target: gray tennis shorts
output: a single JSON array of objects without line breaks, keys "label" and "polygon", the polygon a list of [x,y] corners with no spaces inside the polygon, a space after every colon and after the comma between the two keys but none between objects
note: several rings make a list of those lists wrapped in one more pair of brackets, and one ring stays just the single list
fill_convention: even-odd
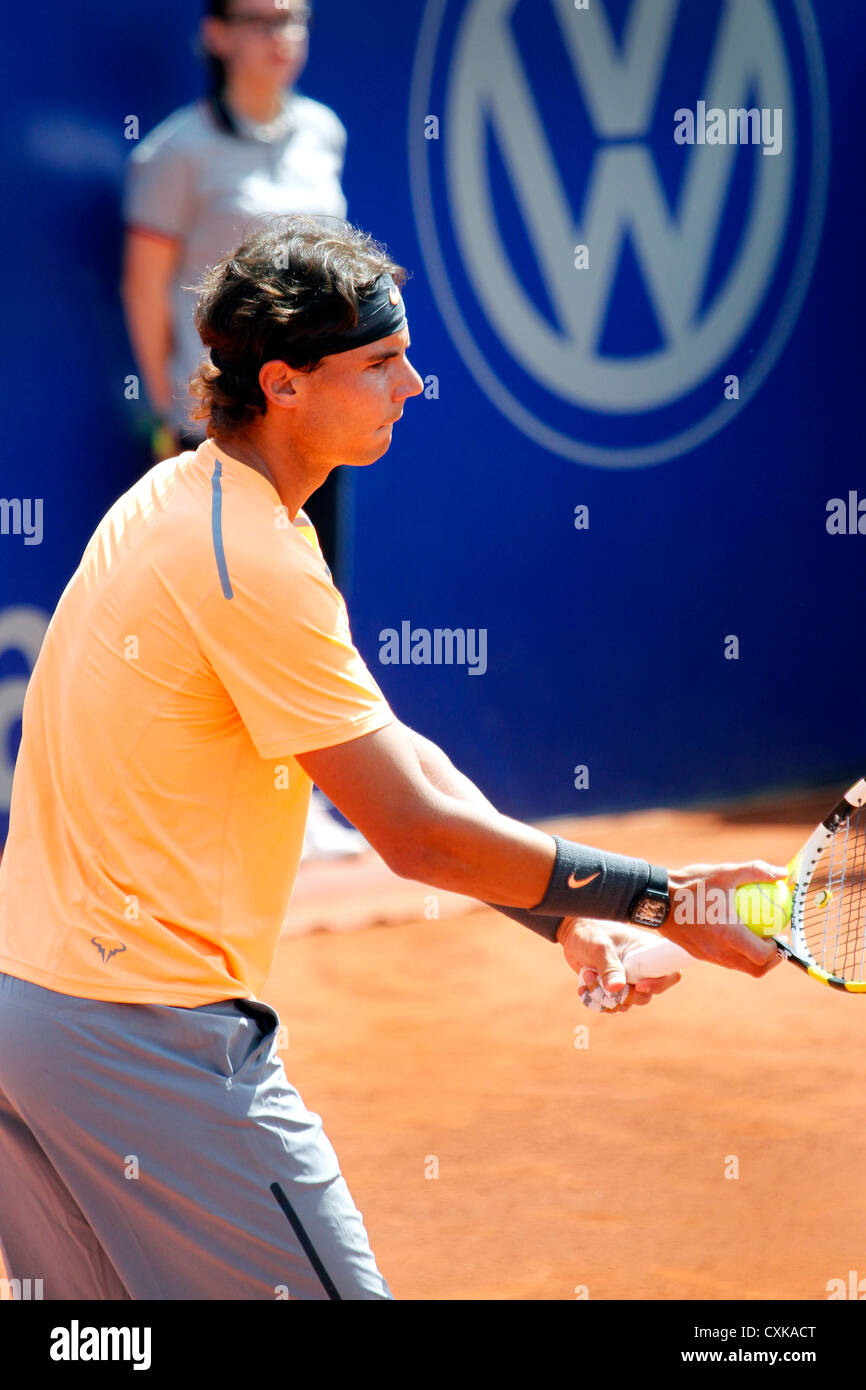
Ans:
[{"label": "gray tennis shorts", "polygon": [[193,1008],[103,1002],[57,993],[0,972],[0,1246],[8,1280],[29,1280],[45,1299],[303,1299],[391,1299],[391,1292],[376,1266],[366,1232],[318,1116],[306,1109],[276,1053],[279,1019],[270,1005],[233,999]]}]

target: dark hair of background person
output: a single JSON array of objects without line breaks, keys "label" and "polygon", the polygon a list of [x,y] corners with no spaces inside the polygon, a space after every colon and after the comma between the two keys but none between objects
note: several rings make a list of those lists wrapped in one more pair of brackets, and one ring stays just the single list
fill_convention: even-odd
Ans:
[{"label": "dark hair of background person", "polygon": [[[208,93],[212,96],[219,96],[226,82],[226,69],[223,61],[210,53],[206,51],[205,60],[210,80]],[[226,20],[229,12],[232,0],[208,0],[206,11],[208,17]]]},{"label": "dark hair of background person", "polygon": [[208,436],[216,432],[231,434],[266,412],[266,402],[257,377],[263,362],[279,359],[298,369],[314,370],[325,353],[316,351],[316,338],[345,331],[358,323],[358,299],[386,272],[399,287],[409,278],[406,270],[391,259],[384,246],[348,222],[329,227],[310,217],[289,217],[253,235],[206,273],[199,287],[194,321],[203,343],[213,354],[203,360],[190,380],[190,390],[196,401],[190,419],[207,422]]}]

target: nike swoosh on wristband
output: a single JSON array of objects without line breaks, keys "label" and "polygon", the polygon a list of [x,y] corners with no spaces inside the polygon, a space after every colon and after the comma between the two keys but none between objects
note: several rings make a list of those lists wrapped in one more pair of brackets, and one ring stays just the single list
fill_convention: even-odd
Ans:
[{"label": "nike swoosh on wristband", "polygon": [[586,878],[578,880],[574,878],[573,872],[567,881],[569,888],[577,888],[585,886],[591,882],[599,876],[600,871],[596,871],[595,873]]}]

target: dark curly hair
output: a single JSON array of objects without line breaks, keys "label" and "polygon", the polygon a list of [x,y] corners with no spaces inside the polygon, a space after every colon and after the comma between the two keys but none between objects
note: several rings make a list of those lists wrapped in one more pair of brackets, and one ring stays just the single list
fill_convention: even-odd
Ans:
[{"label": "dark curly hair", "polygon": [[390,258],[384,246],[353,225],[333,219],[327,223],[313,217],[290,217],[250,237],[207,272],[198,289],[195,324],[204,345],[211,350],[211,360],[205,359],[190,379],[190,389],[197,403],[190,413],[192,421],[207,421],[207,434],[232,434],[266,412],[266,401],[257,378],[262,364],[270,360],[281,360],[295,368],[314,371],[324,354],[316,350],[316,339],[353,327],[358,322],[358,300],[383,273],[390,273],[398,287],[406,282],[408,272]]}]

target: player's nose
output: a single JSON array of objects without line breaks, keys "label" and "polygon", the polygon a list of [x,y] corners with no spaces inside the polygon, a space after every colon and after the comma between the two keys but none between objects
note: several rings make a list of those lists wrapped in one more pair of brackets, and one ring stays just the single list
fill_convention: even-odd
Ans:
[{"label": "player's nose", "polygon": [[424,384],[423,380],[411,364],[407,360],[405,378],[401,385],[400,398],[405,399],[420,394],[424,389]]}]

